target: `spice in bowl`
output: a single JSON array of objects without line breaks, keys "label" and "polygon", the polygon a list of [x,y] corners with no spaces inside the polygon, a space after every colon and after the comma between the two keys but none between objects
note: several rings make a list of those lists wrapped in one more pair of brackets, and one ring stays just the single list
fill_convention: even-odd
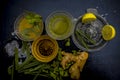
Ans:
[{"label": "spice in bowl", "polygon": [[35,40],[34,41],[32,44],[32,54],[38,61],[45,62],[49,62],[53,60],[57,55],[58,51],[58,47],[59,49],[57,41],[53,39],[47,35],[43,35],[39,37]]}]

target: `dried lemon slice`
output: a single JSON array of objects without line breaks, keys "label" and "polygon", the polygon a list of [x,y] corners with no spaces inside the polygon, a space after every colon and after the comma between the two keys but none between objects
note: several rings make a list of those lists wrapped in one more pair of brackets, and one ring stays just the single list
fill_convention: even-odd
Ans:
[{"label": "dried lemon slice", "polygon": [[82,19],[82,23],[88,23],[97,19],[95,15],[92,13],[87,13],[83,15]]},{"label": "dried lemon slice", "polygon": [[115,28],[113,26],[109,25],[105,25],[102,29],[102,35],[104,40],[110,40],[114,38],[116,33]]}]

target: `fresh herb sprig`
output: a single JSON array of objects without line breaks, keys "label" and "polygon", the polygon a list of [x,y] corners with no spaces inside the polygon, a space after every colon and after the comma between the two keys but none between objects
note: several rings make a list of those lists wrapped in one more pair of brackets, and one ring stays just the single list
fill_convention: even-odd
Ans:
[{"label": "fresh herb sprig", "polygon": [[33,25],[37,25],[42,21],[42,17],[39,15],[33,12],[27,11],[26,12],[26,16],[25,17],[28,21],[29,23]]}]

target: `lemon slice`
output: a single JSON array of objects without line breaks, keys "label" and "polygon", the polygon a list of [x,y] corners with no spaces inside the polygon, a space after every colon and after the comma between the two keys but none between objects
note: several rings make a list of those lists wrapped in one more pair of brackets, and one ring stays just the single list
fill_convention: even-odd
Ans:
[{"label": "lemon slice", "polygon": [[109,25],[105,25],[102,29],[102,35],[104,40],[110,40],[114,38],[116,33],[115,28],[113,26]]},{"label": "lemon slice", "polygon": [[82,19],[82,23],[88,23],[97,19],[95,15],[92,13],[87,13],[83,15]]}]

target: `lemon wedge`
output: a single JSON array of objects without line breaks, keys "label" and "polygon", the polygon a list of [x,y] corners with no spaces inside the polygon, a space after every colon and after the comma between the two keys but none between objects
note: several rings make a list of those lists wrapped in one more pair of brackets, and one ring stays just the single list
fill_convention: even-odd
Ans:
[{"label": "lemon wedge", "polygon": [[83,15],[82,18],[82,23],[88,23],[97,19],[95,15],[92,13],[87,13]]},{"label": "lemon wedge", "polygon": [[102,29],[102,36],[104,40],[110,40],[114,38],[116,34],[115,28],[111,25],[105,25]]}]

